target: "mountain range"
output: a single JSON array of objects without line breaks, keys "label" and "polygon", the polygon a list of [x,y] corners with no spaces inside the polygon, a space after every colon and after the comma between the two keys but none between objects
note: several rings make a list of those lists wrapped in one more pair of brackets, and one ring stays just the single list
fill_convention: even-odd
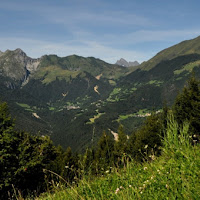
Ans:
[{"label": "mountain range", "polygon": [[2,101],[7,101],[9,105],[12,116],[16,118],[16,128],[31,132],[32,134],[49,135],[56,144],[60,144],[64,147],[71,146],[73,150],[81,151],[87,147],[94,145],[104,130],[116,133],[118,128],[119,124],[123,124],[127,134],[130,134],[142,124],[146,116],[150,115],[153,110],[157,112],[162,112],[163,102],[167,102],[168,105],[172,105],[175,98],[178,93],[184,86],[192,71],[194,71],[197,77],[200,77],[200,37],[179,43],[160,52],[148,61],[134,67],[124,67],[118,64],[110,64],[98,59],[91,57],[86,58],[75,55],[60,57],[56,55],[45,55],[37,59],[33,59],[27,56],[20,48],[13,51],[9,50],[0,53],[0,97]]},{"label": "mountain range", "polygon": [[114,64],[116,64],[120,66],[129,67],[133,66],[132,67],[138,66],[140,64],[136,61],[132,62],[127,62],[125,59],[121,58],[120,60],[116,60],[118,61]]}]

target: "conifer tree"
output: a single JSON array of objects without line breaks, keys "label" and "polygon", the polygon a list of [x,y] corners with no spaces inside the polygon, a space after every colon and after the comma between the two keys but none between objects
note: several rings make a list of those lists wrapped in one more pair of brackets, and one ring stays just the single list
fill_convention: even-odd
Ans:
[{"label": "conifer tree", "polygon": [[101,169],[105,170],[106,167],[114,165],[113,164],[113,158],[114,144],[114,140],[104,131],[100,139],[99,140],[97,147],[96,154],[96,160],[98,168],[98,170]]},{"label": "conifer tree", "polygon": [[148,159],[148,156],[152,153],[156,154],[159,153],[158,147],[161,146],[161,134],[163,129],[163,125],[159,115],[157,115],[154,113],[152,113],[146,120],[144,125],[130,138],[130,142],[132,142],[132,144],[129,143],[129,152],[131,149],[131,155],[137,160],[141,161],[144,159]]},{"label": "conifer tree", "polygon": [[8,191],[12,193],[14,186],[16,190],[20,190],[22,194],[27,194],[28,190],[30,192],[34,190],[37,190],[41,192],[44,188],[44,178],[43,169],[51,167],[51,162],[56,158],[55,148],[52,143],[52,142],[48,137],[30,136],[28,133],[15,131],[14,128],[13,122],[10,116],[6,102],[0,105],[0,199],[8,199]]},{"label": "conifer tree", "polygon": [[119,140],[115,141],[115,146],[113,147],[115,147],[114,151],[115,161],[116,163],[114,164],[121,164],[119,163],[121,159],[124,155],[126,152],[127,154],[127,146],[128,140],[127,136],[124,131],[123,125],[120,125],[118,129],[118,139]]},{"label": "conifer tree", "polygon": [[95,173],[96,162],[95,161],[95,153],[94,149],[87,148],[83,157],[82,161],[83,165],[83,169],[85,174],[92,173],[92,174]]},{"label": "conifer tree", "polygon": [[200,130],[200,88],[199,86],[200,82],[195,78],[194,73],[191,78],[190,78],[188,82],[188,86],[185,86],[182,92],[177,97],[174,104],[173,109],[174,114],[175,118],[180,126],[182,126],[184,121],[188,121],[190,125],[190,131],[188,131],[192,134],[199,134]]}]

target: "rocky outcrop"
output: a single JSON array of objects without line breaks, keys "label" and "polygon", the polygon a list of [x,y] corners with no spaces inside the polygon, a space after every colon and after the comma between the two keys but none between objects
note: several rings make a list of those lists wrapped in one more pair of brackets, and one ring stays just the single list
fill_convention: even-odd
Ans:
[{"label": "rocky outcrop", "polygon": [[27,56],[20,48],[17,49],[13,51],[8,50],[4,52],[0,52],[0,75],[5,77],[9,78],[9,82],[6,82],[5,85],[10,88],[12,89],[15,87],[20,87],[26,84],[29,80],[29,76],[36,71],[40,63],[40,59],[33,59]]},{"label": "rocky outcrop", "polygon": [[116,62],[116,64],[121,66],[128,67],[133,66],[137,66],[140,64],[136,61],[132,62],[128,62],[124,59],[122,58]]}]

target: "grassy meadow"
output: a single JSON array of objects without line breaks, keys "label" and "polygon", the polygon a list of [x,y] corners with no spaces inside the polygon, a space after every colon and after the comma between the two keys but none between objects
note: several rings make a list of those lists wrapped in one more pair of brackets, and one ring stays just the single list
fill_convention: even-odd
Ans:
[{"label": "grassy meadow", "polygon": [[125,154],[121,161],[124,166],[120,169],[116,167],[104,171],[101,176],[96,177],[88,175],[85,175],[77,184],[73,183],[67,187],[62,186],[63,179],[59,176],[61,183],[52,182],[53,191],[42,194],[37,200],[59,200],[64,199],[74,200],[83,199],[81,200],[89,199],[93,200],[98,199],[114,199],[118,200],[149,199],[200,199],[200,150],[199,145],[191,145],[191,139],[188,133],[189,124],[185,123],[179,135],[178,125],[171,116],[168,121],[168,127],[165,136],[162,141],[163,141],[162,153],[160,157],[155,156],[152,148],[152,155],[149,156],[149,159],[141,164],[137,163]]}]

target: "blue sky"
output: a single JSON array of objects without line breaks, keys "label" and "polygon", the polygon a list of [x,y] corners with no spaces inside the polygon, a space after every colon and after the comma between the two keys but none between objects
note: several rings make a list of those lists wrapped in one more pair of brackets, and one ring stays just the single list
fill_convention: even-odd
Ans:
[{"label": "blue sky", "polygon": [[129,61],[137,60],[141,62],[149,59],[161,50],[187,39],[191,39],[200,35],[200,11],[199,13],[200,4],[200,0],[33,0],[0,0],[0,50],[3,51],[9,49],[13,50],[19,48],[25,51],[29,57],[37,58],[45,54],[56,54],[59,56],[66,56],[74,54],[86,57],[91,56],[104,60],[110,63],[114,63],[122,57]]}]

